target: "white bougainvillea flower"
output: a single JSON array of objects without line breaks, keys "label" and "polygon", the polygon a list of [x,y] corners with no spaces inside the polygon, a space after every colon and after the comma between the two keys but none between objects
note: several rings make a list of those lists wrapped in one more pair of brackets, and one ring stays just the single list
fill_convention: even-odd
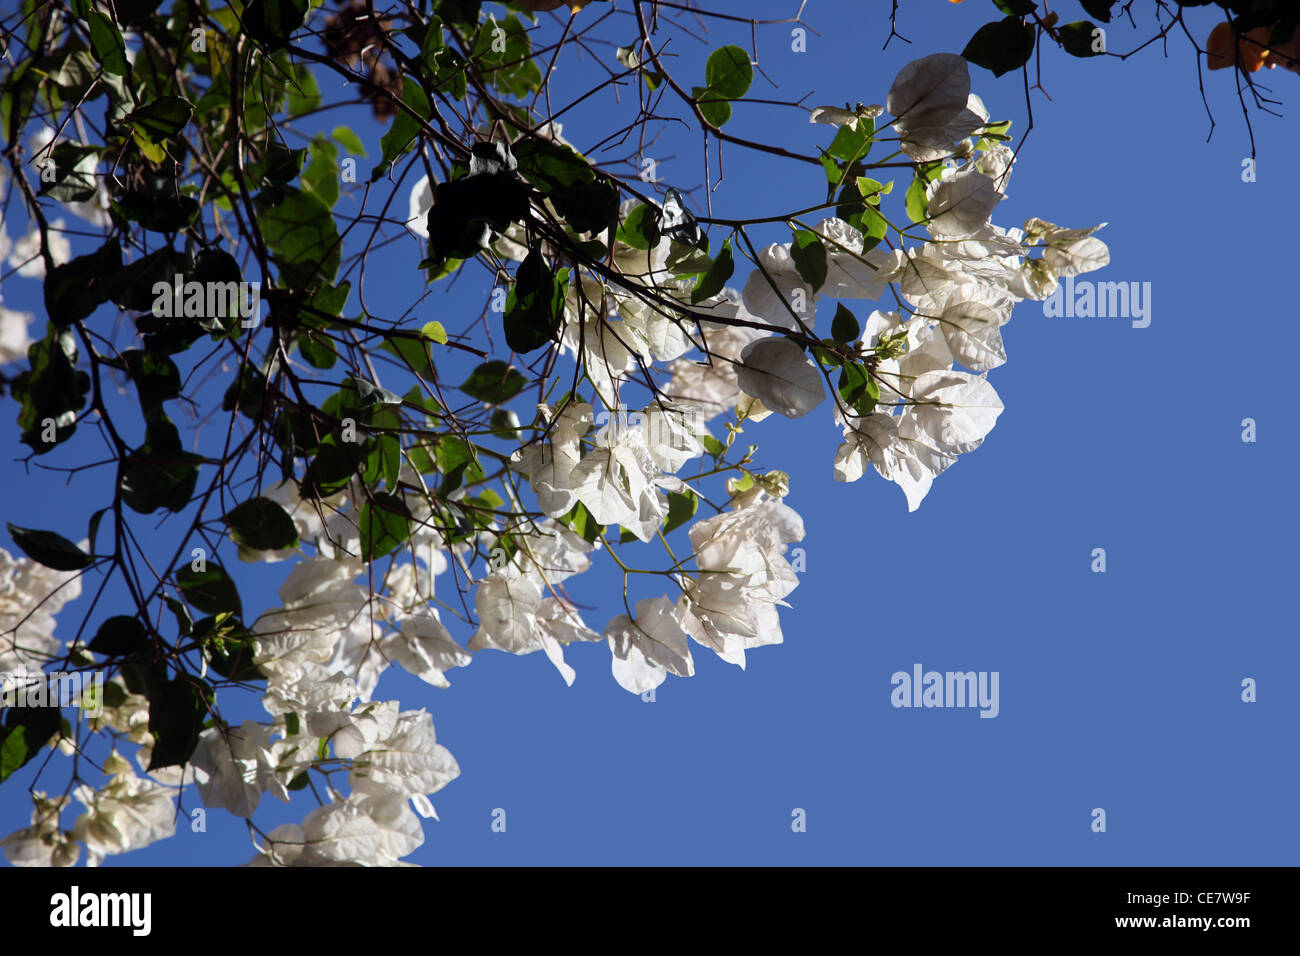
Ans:
[{"label": "white bougainvillea flower", "polygon": [[695,406],[662,403],[648,406],[641,412],[639,424],[648,453],[655,466],[667,475],[675,474],[686,462],[703,454],[704,449],[697,435],[705,431],[702,414]]},{"label": "white bougainvillea flower", "polygon": [[[81,596],[81,582],[78,573],[57,571],[24,557],[16,558],[0,547],[0,672],[38,673],[44,664],[59,655],[63,645],[54,635],[55,617],[67,603]],[[88,540],[83,539],[79,546],[84,550],[88,549]]]},{"label": "white bougainvillea flower", "polygon": [[988,122],[988,114],[979,98],[970,93],[970,78],[966,59],[956,54],[935,54],[908,63],[898,74],[889,92],[886,108],[894,117],[893,126],[900,136],[902,151],[917,162],[934,161],[952,155],[958,143],[983,127]]},{"label": "white bougainvillea flower", "polygon": [[684,629],[698,643],[708,647],[729,663],[745,667],[745,650],[783,641],[777,605],[798,585],[797,573],[785,556],[789,544],[803,539],[805,529],[799,515],[778,499],[772,497],[756,482],[754,488],[733,501],[735,509],[692,524],[690,535],[700,572],[695,581],[685,581],[683,595],[678,602],[678,613]]},{"label": "white bougainvillea flower", "polygon": [[330,660],[346,629],[356,622],[370,600],[366,588],[351,583],[363,569],[360,561],[348,558],[338,560],[319,557],[307,559],[294,566],[280,591],[283,608],[261,615],[250,628],[255,636],[254,661],[268,676],[297,674],[305,662],[321,663]]},{"label": "white bougainvillea flower", "polygon": [[284,824],[271,831],[259,852],[247,865],[252,866],[401,866],[400,858],[409,854],[423,844],[424,836],[418,819],[405,798],[395,792],[376,795],[354,793],[346,799],[319,807],[310,812],[301,824]]},{"label": "white bougainvillea flower", "polygon": [[218,728],[207,729],[201,736],[191,758],[200,795],[206,807],[222,807],[238,817],[249,818],[256,811],[262,793],[270,789],[281,801],[288,802],[288,793],[276,778],[273,768],[270,737],[267,727],[253,720],[246,720],[238,727],[224,733]]},{"label": "white bougainvillea flower", "polygon": [[531,575],[548,589],[574,575],[584,572],[591,566],[590,551],[599,546],[591,544],[560,523],[548,519],[533,526],[531,535],[522,541],[515,563],[506,567],[508,571],[518,567],[521,573]]},{"label": "white bougainvillea flower", "polygon": [[815,107],[811,110],[809,122],[815,124],[840,125],[855,125],[859,118],[858,114],[851,110],[828,105]]},{"label": "white bougainvillea flower", "polygon": [[129,769],[117,774],[99,791],[82,783],[73,789],[73,796],[87,808],[73,825],[74,837],[86,846],[88,853],[88,865],[96,866],[105,855],[123,853],[149,845],[174,834],[176,811],[170,789],[152,781],[135,776]]},{"label": "white bougainvillea flower", "polygon": [[802,540],[805,532],[801,517],[782,501],[760,494],[748,506],[724,512],[691,525],[690,536],[698,567],[705,573],[723,573],[737,577],[751,595],[761,593],[773,602],[785,598],[797,585],[797,576],[784,556],[788,544]]},{"label": "white bougainvillea flower", "polygon": [[609,407],[617,406],[619,388],[636,365],[633,336],[622,320],[612,317],[612,311],[617,309],[618,297],[607,294],[599,281],[584,274],[581,281],[571,283],[565,300],[564,313],[565,324],[560,337],[561,348],[566,354],[581,355],[582,362],[602,402]]},{"label": "white bougainvillea flower", "polygon": [[663,390],[666,397],[676,402],[690,404],[702,411],[706,421],[731,409],[742,396],[737,381],[736,366],[744,347],[767,334],[760,330],[742,326],[721,326],[703,322],[701,332],[705,355],[700,361],[681,359],[672,363],[668,368],[673,377]]},{"label": "white bougainvillea flower", "polygon": [[928,244],[919,250],[908,250],[905,258],[901,264],[898,282],[899,290],[904,298],[916,311],[929,316],[936,316],[941,313],[949,298],[958,288],[971,280],[961,272],[953,269],[934,244]]},{"label": "white bougainvillea flower", "polygon": [[389,733],[377,739],[362,753],[355,756],[349,778],[354,793],[364,793],[380,796],[390,793],[399,794],[404,800],[414,794],[427,795],[438,791],[460,775],[459,767],[451,752],[437,742],[431,715],[425,709],[401,712]]},{"label": "white bougainvillea flower", "polygon": [[1041,219],[1031,218],[1024,225],[1025,238],[1031,245],[1042,241],[1046,246],[1042,261],[1055,277],[1074,275],[1097,270],[1109,264],[1109,251],[1105,244],[1093,235],[1107,224],[1103,223],[1086,229],[1067,229]]},{"label": "white bougainvillea flower", "polygon": [[801,326],[812,328],[815,318],[815,296],[813,290],[801,277],[792,257],[790,243],[769,245],[758,253],[758,267],[750,275],[742,291],[742,298],[746,310],[761,321],[793,331],[799,330]]},{"label": "white bougainvillea flower", "polygon": [[690,654],[687,635],[682,628],[673,603],[666,597],[642,600],[637,603],[635,621],[624,614],[614,617],[605,628],[605,635],[612,652],[612,671],[616,681],[625,689],[634,694],[642,694],[659,686],[669,673],[679,676],[691,676],[694,672],[694,664]]},{"label": "white bougainvillea flower", "polygon": [[889,288],[889,282],[882,279],[882,270],[890,261],[890,255],[876,247],[863,253],[864,240],[861,232],[843,220],[831,217],[823,220],[814,230],[822,237],[827,259],[827,277],[819,292],[833,298],[862,299],[875,300]]},{"label": "white bougainvillea flower", "polygon": [[472,652],[489,647],[517,654],[529,653],[540,648],[535,634],[534,621],[542,603],[542,587],[530,577],[495,573],[488,576],[478,584],[475,599],[475,610],[481,624],[468,646]]},{"label": "white bougainvillea flower", "polygon": [[30,827],[21,829],[0,840],[0,845],[6,858],[12,865],[22,867],[64,867],[76,865],[82,847],[60,829],[60,813],[70,800],[68,795],[49,799],[43,791],[33,791],[31,795],[34,804]]},{"label": "white bougainvillea flower", "polygon": [[513,453],[512,460],[518,469],[528,476],[531,488],[537,496],[539,508],[548,515],[561,516],[571,510],[576,502],[575,488],[571,479],[572,471],[581,459],[580,442],[594,419],[592,406],[586,403],[568,402],[556,415],[549,406],[538,406],[543,416],[550,423],[549,436],[546,440],[527,445]]},{"label": "white bougainvillea flower", "polygon": [[982,443],[1003,410],[1003,405],[992,386],[985,377],[955,370],[928,372],[918,377],[912,390],[913,403],[904,409],[899,425],[899,433],[902,438],[922,442],[929,447],[954,456],[972,451]]},{"label": "white bougainvillea flower", "polygon": [[695,346],[690,334],[691,323],[669,313],[665,307],[647,303],[639,299],[627,297],[620,300],[619,312],[630,335],[629,341],[645,363],[673,361],[683,355]]},{"label": "white bougainvillea flower", "polygon": [[948,299],[946,306],[939,318],[939,325],[953,357],[972,371],[983,372],[1005,363],[1006,359],[1000,328],[1009,320],[1014,302],[1005,291],[996,287],[972,283],[964,286]]},{"label": "white bougainvillea flower", "polygon": [[536,618],[539,639],[544,652],[568,685],[572,685],[576,676],[572,667],[563,658],[563,645],[575,642],[592,642],[602,640],[602,636],[587,627],[575,609],[553,597],[546,597],[541,603]]},{"label": "white bougainvillea flower", "polygon": [[844,429],[844,439],[835,456],[833,473],[836,481],[851,482],[859,480],[870,466],[874,466],[883,477],[889,478],[893,466],[886,456],[897,441],[897,418],[888,414],[876,413],[856,420]]},{"label": "white bougainvillea flower", "polygon": [[[662,473],[656,465],[646,441],[647,434],[644,428],[619,428],[615,427],[596,434],[595,445],[573,470],[570,477],[577,497],[600,525],[619,524],[643,541],[650,541],[667,514],[667,499],[662,489],[679,490],[682,482]],[[669,455],[673,450],[669,444],[659,448],[661,455]]]},{"label": "white bougainvillea flower", "polygon": [[442,688],[449,687],[450,683],[445,676],[445,672],[456,667],[467,666],[472,659],[470,653],[456,643],[447,629],[435,615],[433,608],[403,618],[398,633],[388,635],[380,641],[380,651],[383,656],[426,683]]},{"label": "white bougainvillea flower", "polygon": [[743,350],[737,372],[737,382],[741,391],[761,401],[765,407],[786,417],[797,418],[807,414],[825,399],[823,376],[813,361],[793,342],[783,337],[769,337],[754,341]]},{"label": "white bougainvillea flower", "polygon": [[408,216],[406,223],[407,228],[424,240],[429,240],[429,235],[427,225],[428,214],[433,205],[434,197],[433,187],[428,176],[424,175],[413,186],[409,195]]},{"label": "white bougainvillea flower", "polygon": [[939,239],[962,238],[976,235],[987,225],[997,204],[1003,197],[993,179],[968,166],[962,170],[949,174],[932,184],[929,193],[929,217],[928,228],[932,236]]}]

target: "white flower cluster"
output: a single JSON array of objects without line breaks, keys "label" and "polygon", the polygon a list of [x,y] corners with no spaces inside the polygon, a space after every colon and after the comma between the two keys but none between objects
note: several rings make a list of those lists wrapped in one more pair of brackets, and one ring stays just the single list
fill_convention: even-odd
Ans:
[{"label": "white flower cluster", "polygon": [[[746,650],[783,641],[778,611],[799,581],[788,548],[804,536],[803,520],[784,500],[789,482],[781,471],[729,480],[729,506],[689,525],[690,554],[664,572],[674,594],[644,599],[597,631],[588,627],[567,591],[570,579],[588,569],[603,540],[581,531],[577,514],[645,543],[658,537],[678,506],[703,498],[679,473],[714,446],[706,421],[734,410],[737,424],[770,416],[804,417],[825,402],[828,371],[808,354],[820,301],[894,299],[894,308],[874,309],[837,361],[866,371],[874,392],[869,407],[836,397],[831,418],[843,437],[833,462],[835,479],[854,482],[870,468],[902,488],[913,511],[942,472],[983,442],[1003,408],[986,374],[1007,360],[1000,333],[1017,301],[1050,296],[1058,277],[1101,268],[1109,254],[1092,229],[1069,230],[1032,218],[1020,229],[1002,229],[990,221],[1006,190],[1013,152],[981,134],[989,120],[960,56],[937,55],[908,64],[893,83],[887,106],[903,152],[918,163],[946,164],[927,184],[927,238],[914,247],[874,247],[848,221],[826,218],[813,229],[825,253],[826,279],[814,289],[791,242],[767,246],[742,284],[693,303],[691,269],[677,268],[691,249],[665,234],[648,250],[616,241],[604,276],[578,271],[569,285],[559,343],[576,360],[604,410],[576,398],[538,406],[539,436],[515,452],[509,463],[536,496],[536,510],[524,506],[506,481],[513,511],[546,516],[483,528],[475,541],[447,545],[433,527],[427,497],[401,492],[412,516],[411,561],[394,561],[383,581],[361,559],[358,515],[367,491],[358,485],[319,501],[301,500],[291,481],[263,493],[283,506],[314,553],[296,561],[280,590],[281,605],[250,624],[269,720],[204,731],[187,769],[161,769],[141,779],[114,751],[105,788],[73,790],[87,810],[68,834],[57,829],[62,803],[37,794],[32,825],[3,841],[15,863],[71,863],[84,842],[92,863],[170,834],[174,813],[168,789],[194,784],[204,803],[249,819],[267,792],[284,802],[309,779],[321,781],[330,801],[265,836],[251,865],[395,865],[424,841],[418,815],[435,816],[429,798],[459,774],[455,759],[436,739],[430,714],[372,698],[382,672],[393,663],[438,688],[479,649],[546,654],[568,684],[575,679],[563,651],[570,642],[606,642],[616,682],[637,695],[694,672],[692,642],[743,668]],[[486,572],[473,581],[477,630],[465,649],[456,643],[434,607],[434,579],[453,562],[468,575],[475,545],[490,555]],[[148,726],[148,701],[116,678],[99,723],[140,746],[135,758],[146,768],[155,743]],[[0,650],[0,669],[37,668],[55,652],[50,605],[27,619]],[[0,562],[0,621],[12,630],[32,591],[53,589],[53,577],[7,556]],[[845,127],[876,119],[884,109],[820,107],[812,121]],[[633,383],[651,384],[658,368],[669,376],[642,410],[629,413],[620,398]],[[667,234],[697,228],[671,192],[659,220]],[[435,193],[423,179],[410,195],[411,228],[419,233]],[[495,241],[496,253],[520,261],[529,253],[517,225]],[[298,553],[240,550],[244,560],[279,561]],[[420,476],[407,466],[401,484],[419,488]],[[347,794],[334,786],[346,772]]]}]

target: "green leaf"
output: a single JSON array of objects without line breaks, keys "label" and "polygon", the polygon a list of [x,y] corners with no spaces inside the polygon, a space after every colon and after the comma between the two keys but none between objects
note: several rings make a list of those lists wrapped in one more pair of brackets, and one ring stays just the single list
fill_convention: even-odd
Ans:
[{"label": "green leaf", "polygon": [[127,76],[131,70],[126,55],[125,45],[121,34],[113,20],[99,11],[91,10],[87,16],[93,53],[106,71],[119,76]]},{"label": "green leaf", "polygon": [[89,566],[93,561],[77,545],[55,532],[22,528],[10,523],[6,523],[9,533],[15,544],[30,558],[40,564],[53,569],[66,572],[77,571]]},{"label": "green leaf", "polygon": [[692,98],[696,101],[705,120],[713,126],[720,128],[730,119],[732,112],[729,100],[707,87],[693,87],[691,92]]},{"label": "green leaf", "polygon": [[275,193],[277,200],[284,196],[283,190],[275,189],[286,185],[298,176],[302,170],[308,152],[307,148],[291,149],[277,141],[272,141],[267,146],[260,160],[249,167],[250,178],[261,188]]},{"label": "green leaf", "polygon": [[187,636],[192,633],[194,626],[193,618],[183,603],[171,597],[165,597],[165,602],[175,617],[178,633],[182,636]]},{"label": "green leaf", "polygon": [[37,755],[53,736],[59,733],[61,725],[60,709],[56,707],[9,707],[5,713],[4,726],[0,730],[0,782],[5,780]]},{"label": "green leaf", "polygon": [[381,472],[385,485],[390,491],[394,491],[398,486],[402,462],[401,443],[395,435],[380,435],[377,440],[377,453],[380,459]]},{"label": "green leaf", "polygon": [[410,516],[402,497],[384,493],[377,493],[363,505],[359,526],[361,553],[364,560],[371,561],[390,553],[406,542],[410,535]]},{"label": "green leaf", "polygon": [[604,527],[598,523],[580,500],[569,512],[557,519],[564,524],[589,543],[594,543],[604,531]]},{"label": "green leaf", "polygon": [[753,80],[753,71],[748,52],[740,46],[728,45],[713,52],[706,63],[705,78],[707,87],[721,96],[731,99],[742,97],[748,90]]},{"label": "green leaf", "polygon": [[157,407],[150,412],[144,445],[126,456],[118,486],[124,503],[139,514],[150,514],[162,507],[176,513],[188,506],[197,482],[199,457],[184,451],[176,426]]},{"label": "green leaf", "polygon": [[861,333],[860,325],[854,314],[841,303],[839,303],[832,321],[831,331],[832,337],[836,342],[844,344],[856,341]]},{"label": "green leaf", "polygon": [[337,353],[333,341],[326,337],[314,335],[309,332],[301,332],[297,338],[299,349],[305,360],[314,368],[325,370],[333,367],[337,360]]},{"label": "green leaf", "polygon": [[331,132],[331,136],[351,154],[358,155],[363,157],[367,155],[363,142],[351,128],[341,125],[335,127]]},{"label": "green leaf", "polygon": [[338,270],[341,259],[341,247],[336,225],[328,207],[318,197],[287,186],[284,200],[272,208],[263,209],[259,216],[259,224],[264,238],[275,257],[283,277],[293,286],[304,287],[321,281],[332,282]]},{"label": "green leaf", "polygon": [[1061,43],[1066,52],[1076,57],[1085,58],[1104,54],[1105,50],[1098,28],[1090,20],[1069,23],[1059,28]]},{"label": "green leaf", "polygon": [[1027,16],[1033,13],[1036,7],[1036,0],[993,0],[996,7],[1002,12],[1010,16]]},{"label": "green leaf", "polygon": [[549,192],[595,181],[595,171],[587,161],[572,149],[540,137],[535,137],[513,145],[512,152],[518,163],[518,172],[539,188]]},{"label": "green leaf", "polygon": [[691,303],[695,304],[719,294],[734,271],[734,261],[729,239],[723,246],[717,257],[712,261],[704,274],[697,282],[691,293]]},{"label": "green leaf", "polygon": [[260,42],[272,48],[282,47],[293,32],[303,24],[309,7],[309,0],[250,0],[242,15],[243,26],[247,33]]},{"label": "green leaf", "polygon": [[145,627],[137,617],[125,615],[109,617],[101,624],[94,637],[87,646],[93,652],[113,657],[117,657],[144,652],[153,646]]},{"label": "green leaf", "polygon": [[[422,125],[407,112],[399,109],[390,128],[381,139],[381,160],[373,169],[369,180],[373,183],[383,176],[396,158],[409,150],[420,135]],[[422,118],[427,120],[431,113],[428,97],[420,84],[410,77],[404,76],[402,101]]]},{"label": "green leaf", "polygon": [[928,201],[925,180],[919,176],[914,178],[906,193],[905,202],[907,212],[913,222],[924,222],[928,217]]},{"label": "green leaf", "polygon": [[[75,434],[77,413],[85,405],[85,396],[92,387],[87,372],[76,368],[77,354],[74,335],[70,329],[58,329],[51,325],[45,338],[32,344],[28,350],[30,369],[20,373],[11,385],[12,396],[22,404],[17,423],[22,430],[22,441],[33,449],[36,454],[44,454]],[[53,435],[47,426],[54,424]]]},{"label": "green leaf", "polygon": [[657,244],[656,211],[645,204],[637,204],[619,226],[616,235],[617,240],[639,250],[647,251]]},{"label": "green leaf", "polygon": [[55,146],[48,161],[53,163],[56,179],[51,183],[42,180],[40,193],[62,203],[74,203],[85,202],[94,198],[98,189],[96,174],[99,157],[96,150],[76,143],[64,142]]},{"label": "green leaf", "polygon": [[448,341],[447,333],[440,322],[435,320],[427,323],[421,328],[421,335],[426,338],[439,344],[446,345]]},{"label": "green leaf", "polygon": [[363,445],[355,443],[339,444],[331,441],[321,443],[306,471],[300,490],[300,496],[304,498],[318,498],[327,497],[342,489],[355,476],[364,451]]},{"label": "green leaf", "polygon": [[128,373],[136,386],[141,407],[146,408],[179,396],[181,388],[181,375],[174,362],[166,356],[132,349],[122,353]]},{"label": "green leaf", "polygon": [[472,397],[489,404],[501,404],[519,393],[528,383],[528,379],[503,361],[494,360],[479,365],[459,388]]},{"label": "green leaf", "polygon": [[121,249],[116,239],[110,239],[95,252],[79,256],[50,270],[44,280],[44,301],[49,318],[57,326],[66,326],[89,316],[100,305],[109,300],[113,284],[121,268]]},{"label": "green leaf", "polygon": [[[1110,22],[1112,18],[1112,9],[1119,0],[1080,0],[1081,5],[1088,14],[1106,23]],[[1028,2],[1028,0],[1020,0],[1020,2]]]},{"label": "green leaf", "polygon": [[149,688],[149,730],[155,739],[148,771],[166,767],[184,765],[193,753],[208,715],[208,709],[212,696],[211,688],[204,682],[189,677],[178,677],[166,682],[159,681]]},{"label": "green leaf", "polygon": [[883,184],[877,180],[864,176],[860,176],[854,181],[859,193],[871,205],[879,205],[881,196],[892,192],[894,184],[892,180],[888,184]]},{"label": "green leaf", "polygon": [[689,488],[682,492],[675,492],[671,491],[667,493],[668,505],[668,511],[663,530],[663,534],[668,534],[689,520],[697,513],[699,505],[699,497]]},{"label": "green leaf", "polygon": [[402,398],[394,392],[381,386],[376,385],[364,379],[353,377],[350,382],[357,392],[360,407],[364,409],[373,408],[377,406],[394,406],[402,404]]},{"label": "green leaf", "polygon": [[179,231],[192,223],[199,213],[199,204],[194,198],[181,192],[175,173],[158,169],[145,175],[140,183],[134,183],[110,203],[112,209],[125,219],[139,223],[147,230],[167,233]]},{"label": "green leaf", "polygon": [[1024,66],[1032,55],[1035,47],[1036,26],[1024,23],[1018,16],[1008,16],[1002,20],[985,24],[975,33],[962,52],[962,56],[971,62],[990,70],[996,77]]},{"label": "green leaf", "polygon": [[208,561],[203,571],[195,571],[191,565],[186,565],[177,570],[177,582],[186,601],[198,610],[214,615],[226,612],[242,615],[242,606],[237,589],[233,581],[221,566],[212,561]]},{"label": "green leaf", "polygon": [[463,26],[468,26],[472,27],[478,23],[480,12],[480,0],[438,0],[436,11],[441,18]]},{"label": "green leaf", "polygon": [[472,484],[483,479],[484,473],[476,458],[476,452],[474,446],[455,436],[443,436],[438,441],[435,452],[437,470],[444,476],[444,481],[438,491],[439,497],[445,497],[467,480]]},{"label": "green leaf", "polygon": [[194,107],[184,98],[177,96],[164,96],[134,110],[123,121],[150,142],[158,144],[175,137],[189,122],[194,112]]},{"label": "green leaf", "polygon": [[293,77],[289,84],[288,112],[292,116],[299,116],[316,111],[321,106],[322,98],[316,79],[305,63],[298,63],[293,70]]},{"label": "green leaf", "polygon": [[298,545],[298,534],[293,520],[278,503],[266,497],[258,496],[234,508],[223,517],[233,539],[236,543],[255,550],[272,551],[287,549]]},{"label": "green leaf", "polygon": [[720,441],[710,434],[699,435],[701,443],[707,452],[714,458],[720,458],[725,454],[726,448]]},{"label": "green leaf", "polygon": [[838,391],[844,402],[856,411],[858,415],[864,417],[872,413],[879,398],[879,387],[865,367],[857,363],[850,362],[843,365],[838,383]]},{"label": "green leaf", "polygon": [[516,280],[506,299],[503,323],[506,341],[511,350],[519,354],[526,354],[558,338],[558,331],[562,323],[564,303],[567,290],[567,270],[562,270],[562,277],[552,272],[539,251],[531,249],[516,273]]},{"label": "green leaf", "polygon": [[579,183],[558,188],[551,193],[551,198],[560,214],[576,233],[600,233],[617,223],[619,207],[619,192],[603,179],[588,183]]},{"label": "green leaf", "polygon": [[850,163],[861,159],[869,149],[874,131],[874,121],[868,118],[860,118],[857,122],[840,126],[835,136],[826,151],[831,156],[846,163]]},{"label": "green leaf", "polygon": [[791,247],[791,255],[799,275],[815,292],[824,284],[828,271],[826,250],[816,233],[806,230],[796,230],[793,235],[793,241]]}]

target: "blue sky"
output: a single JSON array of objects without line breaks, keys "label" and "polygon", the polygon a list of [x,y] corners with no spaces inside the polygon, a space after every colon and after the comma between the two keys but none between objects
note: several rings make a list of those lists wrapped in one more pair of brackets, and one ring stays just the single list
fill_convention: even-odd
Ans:
[{"label": "blue sky", "polygon": [[[1219,125],[1211,143],[1190,49],[1171,40],[1168,60],[1154,47],[1126,62],[1075,61],[1047,50],[1031,133],[994,221],[1010,227],[1033,215],[1073,227],[1105,222],[1112,265],[1089,279],[1151,283],[1152,323],[1141,330],[1122,318],[1047,318],[1040,303],[1022,302],[1004,333],[1009,360],[989,376],[1007,408],[984,445],[943,475],[915,514],[896,487],[871,474],[849,486],[831,480],[838,431],[821,411],[799,421],[772,419],[747,432],[768,465],[791,473],[790,503],[806,520],[806,569],[782,616],[785,644],[751,652],[745,672],[700,653],[693,679],[669,678],[649,704],[615,685],[604,645],[570,649],[578,680],[568,689],[543,657],[482,652],[441,691],[390,672],[377,694],[430,710],[463,775],[432,799],[440,814],[411,860],[423,864],[893,864],[1273,865],[1294,863],[1297,699],[1287,681],[1300,671],[1289,597],[1295,560],[1287,539],[1296,522],[1286,362],[1296,351],[1292,180],[1283,171],[1300,146],[1293,122],[1255,114],[1258,181],[1241,181],[1249,146],[1229,71],[1207,74],[1207,95]],[[981,1],[906,3],[899,30],[914,42],[883,50],[889,4],[812,1],[807,54],[791,52],[788,26],[760,31],[760,63],[781,89],[750,94],[818,103],[882,102],[896,71],[911,58],[954,51],[996,11]],[[820,171],[729,152],[717,215],[776,214],[820,198]],[[919,662],[925,669],[999,672],[1000,715],[987,720],[972,710],[892,708],[890,676]],[[12,462],[2,469],[11,520],[76,536],[105,486],[87,481],[65,488]],[[215,810],[200,834],[181,821],[175,837],[105,865],[230,864],[252,855],[242,824]],[[798,112],[738,106],[733,129],[811,150],[829,137]],[[420,292],[415,241],[403,241],[370,278],[367,293],[392,314]],[[1018,137],[1026,128],[1022,82],[972,68],[973,88]],[[681,189],[699,184],[698,139],[664,140],[660,176]],[[579,586],[594,627],[621,610],[616,576],[591,572]],[[246,606],[268,607],[287,566],[241,567]],[[0,789],[3,831],[25,824],[31,766]],[[600,102],[565,119],[565,135],[580,148],[603,137]],[[300,821],[313,804],[301,793],[288,808],[266,798],[258,824]],[[15,277],[3,287],[7,306],[39,310],[39,285]],[[1267,77],[1287,110],[1300,102],[1300,77],[1279,70]],[[747,34],[717,33],[707,47],[677,39],[686,64]],[[453,300],[481,309],[487,278],[465,278]],[[436,292],[419,314],[451,326],[457,313]],[[743,4],[747,16],[788,16],[796,2]],[[357,110],[350,118],[375,155],[380,130]],[[16,407],[9,399],[0,438],[17,450]],[[1241,702],[1241,681],[1258,681],[1258,703]],[[1240,440],[1245,417],[1257,420],[1258,442]],[[1106,549],[1106,573],[1091,572],[1093,548]],[[1106,833],[1090,830],[1096,807],[1107,811]],[[807,832],[791,832],[794,809],[806,810]],[[506,833],[490,829],[495,809],[506,810]],[[1192,19],[1208,35],[1214,13]],[[60,618],[73,625],[84,599]]]}]

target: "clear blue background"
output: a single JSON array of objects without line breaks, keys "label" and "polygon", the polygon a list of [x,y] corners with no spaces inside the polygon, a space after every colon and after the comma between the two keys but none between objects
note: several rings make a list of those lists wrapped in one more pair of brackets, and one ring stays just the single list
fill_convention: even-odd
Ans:
[{"label": "clear blue background", "polygon": [[[376,695],[430,710],[463,775],[432,799],[440,812],[412,861],[424,864],[1293,864],[1297,862],[1294,588],[1294,464],[1295,248],[1294,121],[1255,115],[1259,181],[1242,183],[1241,164],[1250,151],[1229,71],[1206,75],[1217,131],[1210,142],[1191,49],[1174,37],[1166,60],[1155,46],[1128,61],[1076,61],[1048,48],[1031,133],[994,222],[1011,227],[1034,215],[1074,227],[1105,221],[1112,265],[1091,279],[1152,283],[1152,325],[1135,330],[1127,320],[1044,318],[1040,303],[1023,302],[1004,332],[1010,361],[989,376],[1007,408],[985,445],[938,479],[918,513],[908,514],[902,493],[873,474],[850,486],[831,481],[837,433],[824,409],[800,421],[771,420],[748,431],[767,465],[791,472],[791,503],[806,519],[806,571],[782,616],[786,643],[753,651],[743,672],[698,649],[696,677],[668,680],[649,704],[615,685],[604,645],[569,649],[579,679],[568,689],[543,657],[481,653],[441,691],[389,672]],[[809,2],[807,54],[791,53],[789,25],[760,29],[759,61],[781,90],[757,82],[750,95],[818,103],[883,102],[894,73],[911,58],[960,49],[981,23],[999,16],[989,2],[908,2],[888,50],[888,2]],[[778,214],[819,196],[821,172],[801,164],[760,161],[729,147],[717,215]],[[927,669],[1000,671],[1001,715],[990,721],[967,709],[892,709],[889,675],[919,662]],[[86,479],[65,490],[47,475],[3,466],[9,520],[75,536],[106,489]],[[214,810],[201,834],[180,820],[176,837],[106,864],[234,864],[253,854],[242,823]],[[370,307],[396,315],[420,292],[416,242],[406,239],[369,268]],[[811,153],[828,135],[798,111],[738,105],[733,128]],[[1018,137],[1026,128],[1022,80],[972,68],[973,88]],[[662,140],[660,177],[682,188],[701,183],[697,138]],[[616,577],[593,573],[575,583],[595,628],[620,610]],[[269,607],[288,566],[241,567],[246,608]],[[0,789],[0,830],[26,825],[31,767]],[[604,136],[600,98],[564,120],[566,136],[582,149]],[[748,31],[717,31],[704,46],[677,35],[683,76],[716,44],[747,41]],[[256,818],[264,829],[306,816],[312,799],[301,793],[288,808],[267,797]],[[15,278],[3,285],[7,305],[39,310],[39,284]],[[1262,73],[1290,112],[1300,105],[1300,76]],[[797,2],[733,4],[745,16],[788,17]],[[487,279],[461,282],[465,317],[481,310]],[[437,289],[416,315],[459,322]],[[16,406],[7,398],[0,439],[17,451]],[[356,109],[351,112],[373,158],[381,130]],[[1188,16],[1202,40],[1216,17],[1213,7]],[[1258,680],[1258,703],[1240,701],[1242,678]],[[1107,549],[1107,573],[1090,572],[1092,548]],[[1242,418],[1258,421],[1258,443],[1241,442]],[[1107,833],[1090,831],[1092,808],[1107,810]],[[807,811],[807,833],[791,832],[792,809]],[[507,811],[507,832],[491,832],[493,809]],[[556,81],[577,85],[589,75],[572,66]],[[1132,30],[1115,29],[1111,47],[1132,45]],[[61,616],[67,638],[84,600]],[[405,185],[392,208],[405,214]]]}]

